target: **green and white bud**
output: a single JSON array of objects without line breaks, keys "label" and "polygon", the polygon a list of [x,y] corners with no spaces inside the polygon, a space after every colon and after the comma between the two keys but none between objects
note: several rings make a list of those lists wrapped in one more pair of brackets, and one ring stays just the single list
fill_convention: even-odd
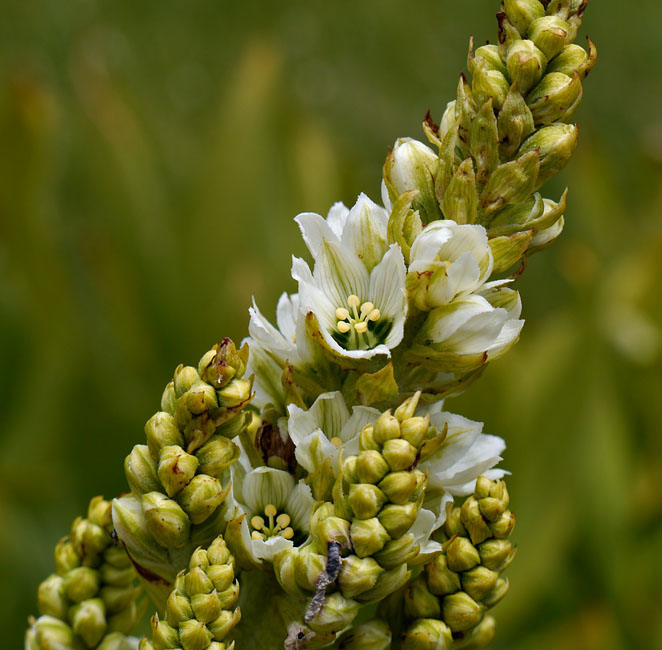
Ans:
[{"label": "green and white bud", "polygon": [[126,457],[124,465],[125,473],[127,480],[132,491],[137,495],[142,495],[142,494],[160,489],[160,480],[158,474],[158,465],[152,453],[147,445],[135,445],[130,454]]},{"label": "green and white bud", "polygon": [[420,509],[420,505],[416,503],[407,503],[403,505],[389,504],[383,507],[378,516],[379,520],[391,538],[398,539],[408,531],[416,520]]},{"label": "green and white bud", "polygon": [[462,632],[470,629],[476,625],[482,620],[485,610],[466,593],[461,591],[444,597],[442,601],[442,616],[444,620],[453,632]]},{"label": "green and white bud", "polygon": [[420,470],[391,472],[378,485],[387,498],[392,504],[401,505],[407,504],[417,490],[418,483],[418,479],[426,476]]},{"label": "green and white bud", "polygon": [[557,16],[545,16],[535,20],[530,26],[528,37],[545,55],[549,61],[550,61],[562,51],[567,41],[570,32],[570,28],[567,22]]},{"label": "green and white bud", "polygon": [[375,558],[380,565],[386,569],[392,569],[404,564],[407,564],[415,558],[421,548],[416,542],[414,536],[409,533],[399,538],[387,542],[382,549],[374,554]]},{"label": "green and white bud", "polygon": [[508,49],[506,63],[512,82],[516,83],[519,90],[524,95],[539,82],[542,77],[547,65],[547,58],[543,52],[530,40],[520,40],[512,43]]},{"label": "green and white bud", "polygon": [[494,618],[490,616],[486,616],[477,626],[465,633],[462,639],[456,640],[455,645],[456,650],[479,650],[485,648],[494,640],[495,634],[495,622]]},{"label": "green and white bud", "polygon": [[387,499],[383,492],[375,485],[367,483],[351,484],[349,492],[349,504],[356,518],[364,520],[374,518],[385,504]]},{"label": "green and white bud", "polygon": [[224,435],[216,434],[198,449],[196,453],[196,457],[199,463],[198,472],[214,477],[218,477],[239,458],[240,452],[239,447]]},{"label": "green and white bud", "polygon": [[356,461],[356,470],[357,476],[361,483],[366,483],[377,484],[383,479],[390,470],[389,466],[382,455],[377,450],[371,449],[359,452]]},{"label": "green and white bud", "polygon": [[557,121],[569,119],[581,102],[582,96],[582,86],[579,75],[575,73],[572,78],[560,72],[550,72],[544,76],[540,83],[530,91],[526,101],[532,113],[536,125],[550,125]]},{"label": "green and white bud", "polygon": [[509,582],[507,578],[499,578],[496,582],[494,587],[482,598],[482,603],[485,607],[490,608],[496,605],[506,594],[509,588]]},{"label": "green and white bud", "polygon": [[441,607],[439,599],[429,590],[426,580],[423,576],[419,576],[406,587],[404,594],[404,611],[406,616],[411,619],[426,618],[441,619]]},{"label": "green and white bud", "polygon": [[65,583],[64,578],[58,575],[53,574],[39,585],[37,595],[39,611],[44,615],[46,615],[65,620],[69,606],[69,601],[66,594]]},{"label": "green and white bud", "polygon": [[166,548],[183,548],[189,540],[191,522],[188,516],[179,504],[159,492],[151,492],[143,495],[142,500],[142,508],[147,528],[149,532],[160,545]]},{"label": "green and white bud", "polygon": [[196,524],[200,524],[208,519],[217,509],[227,496],[229,488],[224,489],[218,479],[204,474],[197,474],[190,482],[187,486],[178,493],[176,498],[178,503],[189,516],[191,523]]},{"label": "green and white bud", "polygon": [[308,624],[313,631],[322,634],[334,632],[338,632],[349,626],[356,616],[360,607],[359,603],[351,599],[346,598],[339,592],[335,592],[326,597],[324,606],[318,615],[313,618]]},{"label": "green and white bud", "polygon": [[426,565],[425,569],[429,588],[432,593],[438,596],[445,596],[456,592],[461,589],[461,583],[459,574],[448,568],[448,558],[443,554],[436,557],[433,561]]},{"label": "green and white bud", "polygon": [[532,23],[545,15],[545,8],[543,4],[537,0],[503,0],[503,8],[508,18],[521,35],[526,35]]},{"label": "green and white bud", "polygon": [[347,598],[351,599],[373,588],[384,570],[372,557],[360,558],[355,555],[351,555],[343,559],[338,577],[338,584],[343,595]]},{"label": "green and white bud", "polygon": [[597,51],[593,42],[589,40],[589,53],[580,46],[575,44],[566,45],[560,53],[553,59],[550,62],[547,69],[548,72],[559,72],[572,77],[576,71],[580,78],[585,78],[595,65],[597,58]]},{"label": "green and white bud", "polygon": [[478,601],[483,600],[496,584],[498,577],[498,573],[487,568],[479,565],[468,571],[462,573],[461,583],[463,591],[470,595],[474,600]]},{"label": "green and white bud", "polygon": [[101,640],[105,634],[107,628],[106,613],[104,602],[98,598],[83,601],[71,607],[69,612],[69,616],[73,630],[86,644],[90,648],[94,648]]},{"label": "green and white bud", "polygon": [[172,415],[161,410],[151,417],[147,422],[145,426],[145,432],[149,448],[154,456],[158,458],[161,448],[171,445],[184,446],[184,439]]},{"label": "green and white bud", "polygon": [[525,140],[519,151],[519,156],[534,151],[539,151],[540,166],[535,190],[563,169],[569,160],[576,146],[578,138],[578,130],[576,126],[565,124],[555,124],[541,129]]},{"label": "green and white bud", "polygon": [[378,619],[373,620],[353,627],[342,635],[338,642],[338,647],[342,650],[387,650],[391,647],[392,635],[389,626],[385,621]]},{"label": "green and white bud", "polygon": [[350,533],[354,549],[357,555],[362,558],[372,555],[381,550],[390,538],[384,527],[376,517],[363,520],[354,520],[351,524]]},{"label": "green and white bud", "polygon": [[454,647],[452,633],[450,629],[444,622],[434,619],[419,619],[413,622],[406,631],[403,637],[402,650],[450,650]]},{"label": "green and white bud", "polygon": [[160,455],[158,467],[158,477],[168,496],[172,497],[182,490],[191,480],[195,475],[198,465],[198,460],[195,456],[188,454],[179,446],[173,445],[164,447],[160,451]]}]

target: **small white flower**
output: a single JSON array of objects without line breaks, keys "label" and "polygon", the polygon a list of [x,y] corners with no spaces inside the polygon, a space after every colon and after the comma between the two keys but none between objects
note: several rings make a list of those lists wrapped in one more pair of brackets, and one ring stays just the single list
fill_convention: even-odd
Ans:
[{"label": "small white flower", "polygon": [[485,229],[478,225],[459,225],[450,220],[432,222],[418,236],[411,247],[409,271],[407,278],[407,288],[410,300],[421,310],[430,310],[448,303],[459,295],[463,295],[476,291],[486,282],[492,272],[493,262],[492,254]]}]

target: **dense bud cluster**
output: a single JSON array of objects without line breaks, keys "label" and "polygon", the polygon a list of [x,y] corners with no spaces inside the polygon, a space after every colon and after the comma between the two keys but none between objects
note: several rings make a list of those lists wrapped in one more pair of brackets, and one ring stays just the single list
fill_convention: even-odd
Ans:
[{"label": "dense bud cluster", "polygon": [[505,483],[481,477],[477,480],[474,495],[467,498],[462,506],[450,509],[439,539],[443,542],[443,552],[425,566],[425,570],[406,587],[404,594],[404,613],[409,620],[414,619],[405,633],[403,647],[409,650],[445,650],[464,648],[484,648],[494,637],[494,620],[484,614],[505,596],[509,583],[500,574],[508,567],[515,555],[516,549],[508,539],[516,521],[508,506],[509,498]]},{"label": "dense bud cluster", "polygon": [[39,618],[33,620],[26,636],[26,650],[53,650],[64,648],[75,650],[128,650],[134,647],[132,640],[126,638],[142,615],[144,610],[137,602],[142,590],[138,583],[136,573],[124,549],[112,540],[111,503],[96,496],[90,503],[87,518],[79,517],[73,523],[70,536],[60,540],[55,549],[55,573],[42,582],[38,590]]},{"label": "dense bud cluster", "polygon": [[234,559],[221,535],[210,544],[207,549],[199,548],[195,550],[190,559],[188,570],[180,572],[176,578],[173,590],[167,600],[164,621],[156,614],[151,618],[152,640],[143,639],[140,643],[140,650],[232,650],[235,642],[227,643],[225,638],[242,617],[239,608],[232,610],[239,596],[239,583],[235,580]]}]

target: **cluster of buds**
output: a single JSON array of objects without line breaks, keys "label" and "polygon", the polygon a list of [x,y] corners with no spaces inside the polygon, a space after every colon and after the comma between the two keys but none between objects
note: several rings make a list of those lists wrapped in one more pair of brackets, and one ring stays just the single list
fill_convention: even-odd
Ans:
[{"label": "cluster of buds", "polygon": [[188,569],[181,572],[176,577],[173,590],[167,600],[164,620],[160,620],[157,613],[151,619],[152,639],[142,639],[139,646],[140,650],[233,650],[234,642],[227,643],[225,639],[241,618],[240,608],[233,609],[239,595],[239,584],[235,579],[234,560],[222,536],[218,536],[207,549],[199,548],[192,553]]},{"label": "cluster of buds", "polygon": [[26,650],[51,650],[63,648],[74,650],[129,650],[136,647],[133,640],[126,637],[143,615],[145,603],[137,604],[142,591],[136,573],[124,549],[112,539],[111,503],[98,496],[90,501],[87,518],[78,517],[73,523],[70,536],[60,540],[55,549],[55,573],[42,582],[38,590],[39,619],[31,619],[31,625],[26,635]]},{"label": "cluster of buds", "polygon": [[238,459],[241,449],[231,440],[244,432],[252,419],[244,409],[252,397],[252,378],[244,377],[248,355],[248,346],[237,350],[233,342],[226,338],[203,356],[197,368],[179,366],[162,396],[161,410],[150,418],[145,427],[147,445],[136,445],[125,461],[125,472],[132,493],[113,501],[113,520],[117,531],[133,561],[145,570],[141,573],[151,594],[160,593],[159,600],[164,598],[177,571],[184,567],[194,546],[208,544],[223,530],[224,522],[219,509],[227,496],[229,485],[223,486],[219,478],[228,467]]},{"label": "cluster of buds", "polygon": [[405,633],[403,647],[409,650],[429,650],[474,649],[486,647],[494,637],[494,620],[484,614],[505,596],[509,585],[508,580],[500,576],[514,558],[516,550],[508,539],[515,524],[514,514],[508,509],[509,498],[505,483],[501,481],[492,481],[479,476],[473,496],[468,497],[462,506],[450,508],[441,535],[443,542],[443,552],[425,566],[425,570],[406,587],[404,594],[404,614],[412,621]]},{"label": "cluster of buds", "polygon": [[334,635],[352,623],[361,605],[380,601],[404,585],[411,577],[410,567],[424,560],[419,556],[420,544],[411,529],[421,509],[427,477],[417,466],[431,456],[443,442],[445,434],[430,426],[429,417],[414,416],[420,393],[403,402],[395,411],[385,411],[375,422],[364,427],[359,438],[359,453],[345,459],[333,490],[333,501],[320,504],[310,518],[310,542],[279,554],[274,562],[276,577],[287,592],[302,597],[316,592],[305,620],[311,630],[320,635]]},{"label": "cluster of buds", "polygon": [[586,0],[504,0],[500,14],[498,44],[474,48],[471,42],[468,60],[471,83],[462,75],[455,100],[449,104],[439,126],[427,117],[423,126],[429,141],[439,149],[439,155],[421,143],[408,139],[398,140],[385,165],[384,176],[391,200],[395,202],[404,192],[417,191],[412,204],[426,222],[444,218],[460,224],[480,224],[487,229],[497,272],[510,268],[527,252],[535,252],[552,242],[562,231],[566,195],[557,203],[543,198],[536,191],[566,165],[577,143],[577,126],[568,123],[582,99],[582,82],[594,65],[598,54],[590,39],[588,52],[574,42],[587,4]]}]

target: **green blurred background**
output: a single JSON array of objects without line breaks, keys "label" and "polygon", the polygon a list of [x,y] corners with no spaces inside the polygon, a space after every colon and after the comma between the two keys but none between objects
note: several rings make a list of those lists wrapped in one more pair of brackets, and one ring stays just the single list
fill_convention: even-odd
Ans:
[{"label": "green blurred background", "polygon": [[[21,647],[26,616],[36,611],[36,584],[52,570],[52,547],[93,494],[113,495],[124,488],[122,459],[136,442],[176,364],[194,361],[224,335],[243,338],[251,293],[271,316],[280,291],[295,289],[289,277],[290,253],[304,254],[292,217],[303,210],[325,213],[335,199],[351,204],[361,190],[378,200],[381,166],[389,145],[400,135],[422,136],[419,122],[429,107],[438,119],[464,65],[469,34],[479,42],[495,38],[494,0],[314,1],[253,2],[121,0],[25,0],[4,5],[0,32],[0,434],[0,623],[6,648]],[[662,5],[652,0],[591,3],[583,29],[599,44],[599,64],[586,82],[584,104],[577,115],[582,134],[575,159],[545,194],[557,199],[566,183],[571,186],[566,232],[554,247],[531,259],[520,284],[527,323],[520,344],[465,395],[448,403],[449,409],[486,422],[486,429],[508,439],[506,456],[520,552],[510,571],[511,593],[497,610],[500,631],[494,648],[588,650],[662,647],[662,497],[660,423],[662,419],[662,177],[662,87],[658,73]]]}]

